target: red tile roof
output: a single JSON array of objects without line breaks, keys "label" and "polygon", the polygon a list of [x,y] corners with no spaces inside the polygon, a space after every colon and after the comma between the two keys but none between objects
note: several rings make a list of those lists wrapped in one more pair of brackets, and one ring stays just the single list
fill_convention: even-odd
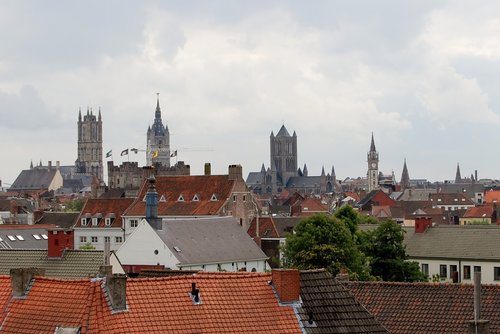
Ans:
[{"label": "red tile roof", "polygon": [[[127,310],[122,312],[111,312],[101,280],[58,280],[36,277],[25,299],[10,299],[10,281],[8,277],[0,277],[0,310],[6,309],[0,315],[2,333],[54,333],[56,326],[82,327],[82,333],[142,333],[146,332],[175,333],[302,333],[292,307],[279,305],[272,288],[267,282],[272,278],[269,273],[199,273],[195,275],[159,278],[133,279],[127,280]],[[200,292],[201,304],[195,305],[189,295],[193,281]]]},{"label": "red tile roof", "polygon": [[[75,225],[75,227],[84,227],[81,224],[81,218],[87,216],[85,215],[93,216],[99,213],[102,214],[102,219],[99,220],[97,227],[121,227],[122,225],[122,215],[125,210],[133,203],[134,199],[132,198],[124,198],[102,199],[88,199],[83,207]],[[110,214],[114,214],[115,217],[112,221],[111,226],[105,226],[105,217]],[[85,227],[96,227],[92,225],[91,220]]]},{"label": "red tile roof", "polygon": [[[461,284],[415,283],[368,282],[349,282],[345,285],[355,296],[357,300],[387,328],[390,333],[398,334],[419,333],[468,333],[468,321],[473,320],[474,313],[473,286]],[[482,301],[481,318],[490,321],[490,333],[500,333],[500,314],[497,309],[500,302],[500,285],[483,285],[481,295]]]},{"label": "red tile roof", "polygon": [[[259,218],[259,237],[264,238],[278,238],[280,237],[272,218],[270,217],[263,217]],[[247,232],[251,237],[255,237],[257,228],[256,227],[256,219],[258,218],[254,218],[251,223],[249,228]]]},{"label": "red tile roof", "polygon": [[490,204],[495,202],[500,203],[500,191],[496,190],[492,190],[485,192],[484,201],[486,203],[490,203]]},{"label": "red tile roof", "polygon": [[[158,216],[165,216],[211,215],[218,214],[226,201],[230,196],[234,186],[235,180],[230,180],[228,175],[201,175],[197,176],[156,176],[156,190],[158,194]],[[147,179],[143,184],[138,197],[124,215],[129,216],[145,216],[146,206],[144,199],[148,188]],[[178,200],[182,194],[183,201]],[[211,199],[215,194],[216,200]],[[199,200],[193,201],[196,196]],[[162,197],[165,199],[163,202]]]},{"label": "red tile roof", "polygon": [[493,213],[493,206],[491,205],[484,205],[486,206],[481,206],[468,208],[466,212],[463,217],[464,218],[491,218]]}]

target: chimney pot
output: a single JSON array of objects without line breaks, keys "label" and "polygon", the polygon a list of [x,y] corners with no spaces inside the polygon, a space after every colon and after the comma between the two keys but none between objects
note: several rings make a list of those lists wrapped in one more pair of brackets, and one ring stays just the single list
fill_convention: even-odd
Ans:
[{"label": "chimney pot", "polygon": [[204,168],[204,175],[206,176],[210,176],[211,174],[211,164],[209,163],[205,163]]},{"label": "chimney pot", "polygon": [[281,303],[288,303],[298,301],[300,297],[300,272],[296,269],[272,269],[272,283]]}]

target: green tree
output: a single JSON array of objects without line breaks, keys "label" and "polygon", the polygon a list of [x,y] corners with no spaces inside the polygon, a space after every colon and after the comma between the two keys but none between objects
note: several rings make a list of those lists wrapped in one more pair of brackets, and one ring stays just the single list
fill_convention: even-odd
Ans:
[{"label": "green tree", "polygon": [[345,205],[339,209],[335,212],[334,216],[342,221],[349,229],[352,235],[354,235],[357,231],[360,220],[359,214],[350,206],[349,205]]},{"label": "green tree", "polygon": [[79,249],[84,250],[92,250],[96,249],[95,246],[92,245],[92,243],[89,242],[85,243],[86,244],[80,246]]},{"label": "green tree", "polygon": [[372,274],[379,277],[385,281],[404,281],[408,282],[423,281],[429,280],[420,270],[417,262],[413,261],[408,261],[408,257],[404,243],[404,231],[401,226],[394,222],[388,220],[380,223],[379,227],[371,234],[372,241],[371,246],[364,250],[371,259],[371,270]]},{"label": "green tree", "polygon": [[65,211],[70,212],[80,212],[82,209],[85,202],[84,203],[84,199],[76,199],[74,200],[70,200],[66,202],[65,203]]},{"label": "green tree", "polygon": [[284,252],[287,267],[292,267],[303,269],[325,268],[335,275],[339,273],[342,268],[346,268],[354,278],[361,279],[367,279],[370,277],[369,272],[369,268],[364,254],[360,252],[354,240],[353,235],[350,230],[344,222],[335,217],[324,215],[314,215],[303,220],[295,227],[294,234],[288,235],[285,243]]}]

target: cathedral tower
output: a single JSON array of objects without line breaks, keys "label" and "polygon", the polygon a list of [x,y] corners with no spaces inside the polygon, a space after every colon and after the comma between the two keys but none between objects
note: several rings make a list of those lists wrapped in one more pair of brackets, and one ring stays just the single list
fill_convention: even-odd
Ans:
[{"label": "cathedral tower", "polygon": [[159,104],[159,95],[158,93],[157,103],[154,122],[152,126],[148,127],[147,134],[147,148],[146,153],[147,165],[151,166],[154,165],[159,164],[165,167],[170,167],[170,152],[169,133],[168,126],[162,124],[161,111]]},{"label": "cathedral tower", "polygon": [[271,168],[274,180],[273,181],[273,185],[281,186],[285,187],[290,177],[297,176],[297,137],[295,131],[291,137],[284,125],[283,124],[276,136],[271,132],[270,142]]},{"label": "cathedral tower", "polygon": [[368,192],[373,190],[378,189],[379,185],[378,184],[379,173],[378,169],[379,157],[375,147],[373,133],[372,133],[370,150],[367,155],[368,169],[367,175],[368,185]]},{"label": "cathedral tower", "polygon": [[408,171],[406,161],[406,157],[404,160],[404,164],[402,173],[400,185],[402,190],[410,188],[410,179]]},{"label": "cathedral tower", "polygon": [[81,110],[80,108],[78,119],[78,133],[77,156],[75,163],[77,173],[82,173],[91,174],[97,177],[101,182],[103,179],[103,166],[102,143],[102,121],[100,108],[97,117],[93,114],[92,110],[87,109],[87,114],[82,118]]}]

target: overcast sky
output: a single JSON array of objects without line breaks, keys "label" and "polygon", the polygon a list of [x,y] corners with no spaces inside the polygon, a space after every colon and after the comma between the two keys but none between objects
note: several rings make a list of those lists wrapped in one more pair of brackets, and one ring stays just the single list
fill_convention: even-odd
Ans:
[{"label": "overcast sky", "polygon": [[[245,175],[269,164],[269,135],[285,124],[290,133],[297,132],[299,166],[307,165],[310,175],[319,175],[323,165],[328,173],[334,164],[338,178],[366,176],[366,157],[372,131],[380,157],[380,170],[387,175],[394,171],[399,181],[405,156],[411,178],[454,179],[456,164],[460,163],[462,175],[470,175],[477,168],[480,178],[500,178],[500,155],[496,144],[500,142],[500,1],[268,1],[3,1],[0,5],[0,179],[8,185],[31,163],[60,160],[63,165],[73,164],[76,158],[78,109],[101,109],[103,121],[104,152],[112,150],[115,165],[127,160],[118,153],[125,148],[145,148],[147,127],[153,122],[157,91],[160,95],[162,115],[170,130],[172,149],[178,149],[178,158],[191,166],[192,174],[202,174],[204,162],[211,162],[213,173],[227,173],[228,164],[242,164]],[[146,155],[140,152],[129,159],[144,164]]]}]

